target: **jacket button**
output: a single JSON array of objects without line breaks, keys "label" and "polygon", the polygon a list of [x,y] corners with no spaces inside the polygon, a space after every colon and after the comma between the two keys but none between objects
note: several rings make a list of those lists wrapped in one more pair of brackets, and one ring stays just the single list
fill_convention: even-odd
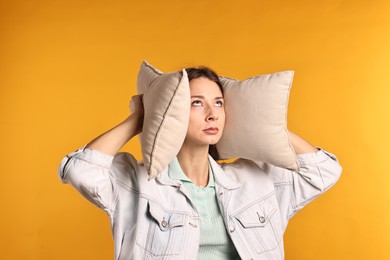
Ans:
[{"label": "jacket button", "polygon": [[161,223],[162,227],[165,227],[163,228],[167,227],[168,224],[164,219]]},{"label": "jacket button", "polygon": [[234,232],[235,230],[235,228],[232,224],[230,227],[229,225],[229,230],[230,232]]},{"label": "jacket button", "polygon": [[259,219],[260,222],[263,223],[265,222],[265,218],[262,216],[260,216]]}]

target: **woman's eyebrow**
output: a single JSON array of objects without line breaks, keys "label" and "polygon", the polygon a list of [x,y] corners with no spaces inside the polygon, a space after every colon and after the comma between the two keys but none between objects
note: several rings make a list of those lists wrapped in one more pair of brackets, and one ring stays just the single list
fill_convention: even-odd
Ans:
[{"label": "woman's eyebrow", "polygon": [[[191,98],[196,98],[205,99],[205,96],[201,95],[193,95],[195,96],[191,96]],[[221,96],[217,96],[219,97],[215,97],[215,100],[223,99],[223,97]]]}]

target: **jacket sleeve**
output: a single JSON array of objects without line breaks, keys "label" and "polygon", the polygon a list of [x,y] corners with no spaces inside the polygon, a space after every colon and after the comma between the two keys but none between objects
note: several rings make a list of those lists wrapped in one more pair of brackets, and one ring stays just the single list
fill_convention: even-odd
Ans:
[{"label": "jacket sleeve", "polygon": [[114,156],[109,155],[87,148],[82,148],[67,155],[62,161],[58,169],[59,177],[63,183],[68,183],[75,187],[85,198],[111,215],[115,206],[116,195],[117,191],[116,182],[112,167]]},{"label": "jacket sleeve", "polygon": [[317,152],[297,155],[300,168],[299,172],[295,172],[277,167],[268,165],[268,174],[273,180],[275,187],[276,193],[280,207],[282,216],[287,220],[294,216],[297,212],[310,202],[333,186],[340,177],[342,169],[336,157],[332,154],[321,149]]}]

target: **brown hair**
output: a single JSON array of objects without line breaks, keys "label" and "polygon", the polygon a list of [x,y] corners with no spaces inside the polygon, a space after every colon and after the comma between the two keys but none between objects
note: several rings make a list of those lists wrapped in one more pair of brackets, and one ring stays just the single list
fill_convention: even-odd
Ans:
[{"label": "brown hair", "polygon": [[189,82],[190,81],[193,79],[200,78],[206,78],[216,83],[219,87],[223,95],[223,90],[222,85],[220,81],[219,77],[216,72],[209,68],[204,66],[199,66],[201,67],[193,67],[185,69],[187,73]]},{"label": "brown hair", "polygon": [[[209,68],[204,66],[199,66],[201,67],[195,67],[187,68],[185,69],[187,73],[189,81],[190,81],[197,78],[206,78],[216,83],[219,87],[223,95],[223,89],[219,77],[216,72]],[[219,160],[220,158],[216,145],[209,145],[209,153],[214,160]]]}]

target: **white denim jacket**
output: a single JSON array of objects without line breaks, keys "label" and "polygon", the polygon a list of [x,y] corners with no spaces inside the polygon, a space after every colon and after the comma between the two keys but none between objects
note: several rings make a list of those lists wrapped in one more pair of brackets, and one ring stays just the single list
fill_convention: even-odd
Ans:
[{"label": "white denim jacket", "polygon": [[[70,183],[88,200],[109,214],[115,247],[115,259],[196,259],[200,240],[200,219],[198,211],[187,195],[181,181],[169,179],[168,167],[155,179],[148,181],[148,175],[142,163],[138,163],[133,156],[127,153],[119,153],[113,157],[85,147],[67,155],[62,161],[59,170],[60,179],[65,183]],[[322,150],[315,153],[298,155],[300,166],[300,172],[294,172],[263,163],[255,163],[248,160],[241,159],[231,164],[220,165],[210,157],[209,158],[214,174],[217,200],[227,229],[237,251],[242,259],[284,259],[283,235],[289,219],[308,203],[331,187],[338,179],[341,173],[341,168],[335,156]]]}]

